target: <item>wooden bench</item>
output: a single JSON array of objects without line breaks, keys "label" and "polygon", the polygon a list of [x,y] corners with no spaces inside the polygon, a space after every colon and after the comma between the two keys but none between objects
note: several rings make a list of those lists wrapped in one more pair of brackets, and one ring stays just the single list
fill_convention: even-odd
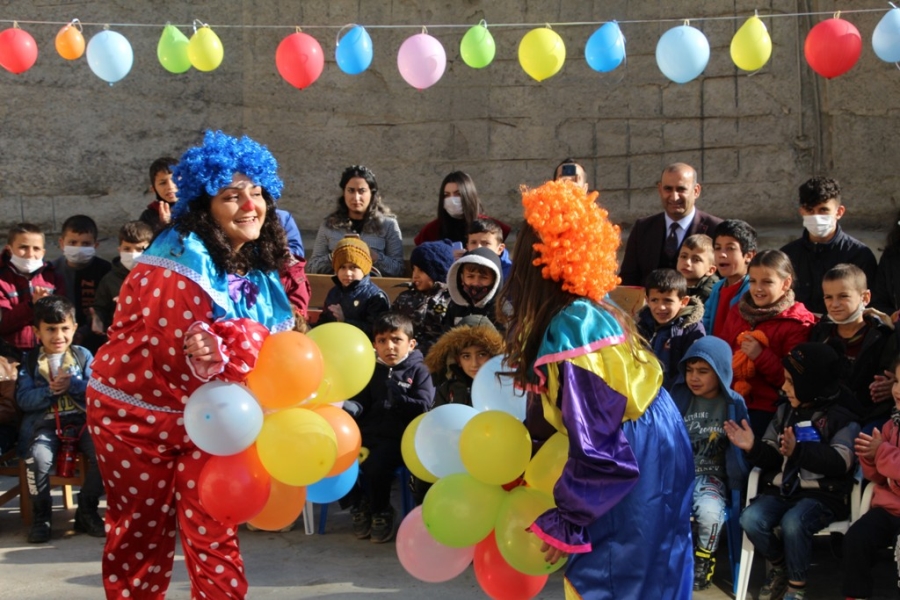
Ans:
[{"label": "wooden bench", "polygon": [[[308,310],[308,321],[314,324],[317,320],[319,315],[324,307],[324,302],[328,293],[335,285],[332,279],[333,275],[315,274],[307,274],[311,289],[311,295]],[[371,281],[384,291],[392,303],[399,294],[409,288],[403,284],[411,282],[409,277],[372,277]]]},{"label": "wooden bench", "polygon": [[[27,473],[24,460],[17,458],[15,448],[0,456],[0,475],[18,477],[18,483],[0,496],[0,507],[16,497],[20,498],[20,513],[25,524],[30,525],[33,517],[32,508],[27,482]],[[49,484],[51,488],[59,486],[63,487],[63,504],[66,509],[74,507],[73,492],[73,486],[81,487],[84,485],[86,470],[86,460],[83,454],[79,452],[74,476],[66,478],[51,473],[49,480]]]}]

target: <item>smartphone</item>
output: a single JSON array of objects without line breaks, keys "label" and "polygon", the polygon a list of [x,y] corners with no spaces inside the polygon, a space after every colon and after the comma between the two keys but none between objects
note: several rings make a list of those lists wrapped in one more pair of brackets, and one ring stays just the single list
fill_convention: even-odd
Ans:
[{"label": "smartphone", "polygon": [[577,165],[573,164],[563,164],[561,169],[560,177],[566,177],[568,176],[573,177],[577,177]]}]

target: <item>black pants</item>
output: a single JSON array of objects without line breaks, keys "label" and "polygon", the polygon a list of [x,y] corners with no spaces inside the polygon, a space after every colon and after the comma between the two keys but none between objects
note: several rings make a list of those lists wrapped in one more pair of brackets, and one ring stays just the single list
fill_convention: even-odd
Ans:
[{"label": "black pants", "polygon": [[898,533],[900,533],[900,517],[893,515],[881,507],[871,509],[852,525],[843,539],[843,564],[844,578],[842,590],[843,595],[848,597],[865,598],[871,597],[873,592],[871,568],[878,554],[884,549],[896,543]]},{"label": "black pants", "polygon": [[[390,509],[391,488],[395,472],[403,463],[400,440],[375,438],[367,440],[365,444],[369,450],[369,454],[365,461],[360,465],[362,490],[369,501],[372,513],[384,512]],[[407,482],[402,482],[404,486]]]}]

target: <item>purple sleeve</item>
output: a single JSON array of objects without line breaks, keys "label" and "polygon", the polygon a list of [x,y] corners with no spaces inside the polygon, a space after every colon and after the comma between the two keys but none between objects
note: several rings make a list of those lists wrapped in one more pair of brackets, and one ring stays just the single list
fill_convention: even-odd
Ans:
[{"label": "purple sleeve", "polygon": [[561,476],[554,488],[554,496],[557,506],[538,517],[532,526],[532,531],[549,544],[570,553],[588,552],[592,549],[587,527],[599,517],[613,508],[636,484],[640,473],[635,457],[621,427],[627,399],[608,386],[604,380],[592,372],[564,361],[559,363],[559,400],[563,420],[569,439],[569,457]]}]

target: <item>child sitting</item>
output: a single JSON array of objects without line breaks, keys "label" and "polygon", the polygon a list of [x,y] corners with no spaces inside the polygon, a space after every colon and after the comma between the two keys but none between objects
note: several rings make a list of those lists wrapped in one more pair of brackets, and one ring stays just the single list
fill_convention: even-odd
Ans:
[{"label": "child sitting", "polygon": [[92,354],[83,347],[71,345],[75,330],[75,307],[63,296],[48,296],[36,302],[34,308],[34,329],[40,345],[26,355],[20,368],[16,395],[17,403],[24,414],[20,430],[18,451],[27,469],[28,484],[33,510],[33,522],[27,538],[29,543],[45,543],[50,540],[52,503],[50,492],[49,478],[57,454],[62,444],[73,443],[87,458],[85,482],[80,491],[74,526],[75,530],[96,537],[105,537],[104,524],[98,513],[99,500],[104,490],[91,437],[86,428],[86,407],[85,392],[91,373]]},{"label": "child sitting", "polygon": [[443,327],[448,330],[459,324],[461,319],[469,315],[486,315],[496,327],[495,303],[497,294],[501,286],[502,270],[499,256],[492,250],[485,248],[477,248],[468,252],[451,266],[448,272],[448,284],[451,300]]},{"label": "child sitting", "polygon": [[707,334],[722,337],[721,333],[730,309],[737,304],[748,288],[748,266],[757,251],[757,236],[755,230],[746,222],[735,219],[728,219],[717,225],[713,233],[715,264],[722,279],[714,285],[704,307],[703,325]]},{"label": "child sitting", "polygon": [[139,220],[144,222],[150,226],[157,233],[171,222],[171,211],[177,200],[177,186],[173,179],[172,170],[177,163],[176,159],[169,157],[162,157],[155,160],[151,165],[149,169],[150,186],[155,198],[140,215]]},{"label": "child sitting", "polygon": [[63,252],[62,256],[53,261],[54,268],[64,282],[65,295],[75,307],[77,328],[73,342],[84,347],[94,353],[107,339],[93,332],[91,312],[100,281],[111,269],[111,263],[95,255],[99,245],[97,226],[93,219],[85,215],[76,215],[69,218],[63,223],[59,246]]},{"label": "child sitting", "polygon": [[865,478],[875,487],[870,509],[851,525],[843,540],[843,569],[844,575],[842,593],[849,599],[871,597],[873,590],[871,569],[880,551],[895,544],[900,528],[900,491],[895,483],[900,480],[900,382],[900,359],[894,361],[891,370],[895,375],[892,393],[893,399],[890,419],[885,423],[882,432],[875,428],[870,435],[862,433],[856,438],[854,447]]},{"label": "child sitting", "polygon": [[316,324],[332,322],[344,322],[355,326],[363,331],[372,339],[372,325],[378,315],[389,310],[390,304],[387,294],[372,282],[369,275],[372,267],[372,259],[367,244],[357,237],[348,236],[339,241],[332,254],[332,262],[335,274],[332,278],[336,285],[328,293],[324,302],[324,308]]},{"label": "child sitting", "polygon": [[21,223],[11,228],[8,237],[8,242],[3,253],[3,263],[0,267],[0,335],[3,339],[21,352],[29,351],[37,344],[33,325],[34,319],[33,304],[42,298],[55,293],[62,293],[62,280],[51,264],[44,261],[45,249],[45,240],[43,232],[38,226],[28,223]]},{"label": "child sitting", "polygon": [[697,340],[705,335],[702,320],[704,307],[696,298],[686,295],[686,280],[680,273],[671,269],[656,269],[648,275],[645,282],[645,290],[648,305],[641,309],[636,319],[639,333],[646,339],[652,350],[663,366],[663,387],[670,391],[679,373],[679,364],[687,349]]},{"label": "child sitting", "polygon": [[[804,343],[795,347],[783,359],[784,390],[789,402],[780,406],[762,438],[756,436],[747,421],[728,421],[724,427],[728,438],[745,452],[750,464],[762,470],[758,495],[742,513],[740,523],[753,545],[772,564],[758,598],[803,600],[811,556],[811,538],[831,522],[847,518],[849,511],[848,495],[853,486],[855,462],[852,445],[860,429],[852,410],[854,402],[851,391],[839,384],[839,356],[826,344]],[[774,530],[780,526],[780,535]]]},{"label": "child sitting", "polygon": [[377,362],[372,378],[365,389],[345,404],[349,404],[348,410],[357,419],[362,437],[362,445],[369,450],[368,458],[360,465],[360,476],[363,484],[350,492],[353,532],[358,539],[371,538],[372,543],[385,543],[393,538],[394,512],[390,504],[391,485],[395,470],[402,465],[401,438],[407,426],[414,418],[430,409],[433,403],[434,389],[430,375],[413,337],[413,323],[408,317],[394,313],[384,313],[376,319],[373,326],[374,340]]},{"label": "child sitting", "polygon": [[840,381],[854,393],[858,404],[863,433],[871,433],[875,427],[881,427],[889,417],[892,405],[890,401],[893,382],[893,371],[889,369],[898,351],[897,339],[893,324],[888,316],[866,306],[871,298],[864,271],[854,264],[840,264],[826,272],[822,284],[824,302],[827,313],[813,328],[810,335],[810,341],[827,343],[833,347],[841,358],[841,370]]},{"label": "child sitting", "polygon": [[687,237],[682,244],[677,261],[677,270],[687,279],[687,294],[696,298],[703,304],[710,296],[713,286],[719,281],[715,261],[712,238],[704,234],[696,234]]},{"label": "child sitting", "polygon": [[794,276],[790,261],[782,251],[768,250],[753,257],[749,269],[749,289],[730,310],[719,336],[731,345],[734,353],[734,387],[746,400],[753,429],[757,437],[761,437],[775,412],[780,390],[784,383],[784,372],[780,362],[792,347],[808,340],[815,318],[801,303],[795,302],[792,287]]},{"label": "child sitting", "polygon": [[466,251],[470,251],[480,247],[488,248],[492,250],[500,256],[502,275],[505,281],[507,277],[512,263],[504,242],[503,230],[497,222],[491,219],[483,218],[472,220],[472,222],[468,229],[466,239]]},{"label": "child sitting", "polygon": [[128,274],[136,263],[137,259],[149,245],[153,237],[153,230],[147,223],[138,220],[126,222],[120,229],[118,233],[119,242],[118,247],[119,256],[112,260],[112,269],[101,279],[95,295],[93,309],[93,331],[99,335],[106,336],[106,331],[110,326],[121,286]]},{"label": "child sitting", "polygon": [[727,343],[718,338],[708,336],[695,341],[678,365],[681,377],[672,390],[672,397],[684,419],[693,450],[695,466],[692,511],[697,530],[694,540],[694,590],[703,590],[710,586],[716,562],[715,556],[725,524],[725,511],[732,491],[745,488],[748,469],[742,452],[727,440],[724,430],[725,421],[743,422],[748,418],[746,406],[742,397],[730,389],[732,377],[731,350]]},{"label": "child sitting", "polygon": [[436,389],[434,405],[438,406],[452,403],[472,405],[471,389],[474,378],[481,366],[491,358],[502,353],[505,345],[503,338],[490,323],[476,326],[460,325],[445,333],[432,348],[425,358],[425,362],[434,379],[441,382]]},{"label": "child sitting", "polygon": [[415,335],[419,349],[425,356],[444,330],[444,319],[451,299],[446,285],[447,273],[454,260],[452,247],[448,241],[425,242],[413,249],[410,258],[412,273],[410,288],[397,296],[392,305],[392,311],[409,316],[414,323]]}]

